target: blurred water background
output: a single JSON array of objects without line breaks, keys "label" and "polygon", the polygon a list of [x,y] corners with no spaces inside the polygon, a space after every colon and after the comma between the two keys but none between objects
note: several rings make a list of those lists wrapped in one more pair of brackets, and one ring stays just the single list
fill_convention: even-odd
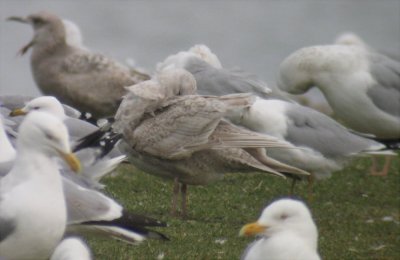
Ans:
[{"label": "blurred water background", "polygon": [[[224,67],[238,67],[257,74],[269,84],[274,84],[280,62],[292,52],[304,46],[332,43],[338,34],[348,31],[355,32],[374,48],[400,54],[400,0],[353,0],[313,1],[309,0],[275,1],[235,1],[227,0],[213,1],[153,0],[149,1],[65,0],[0,0],[0,94],[15,94],[40,95],[30,73],[29,54],[20,58],[16,55],[17,51],[32,38],[32,30],[30,26],[6,21],[7,16],[16,15],[24,16],[42,10],[47,10],[77,23],[81,28],[85,45],[97,51],[102,52],[122,62],[132,57],[138,65],[152,71],[157,63],[169,55],[188,48],[197,43],[203,43],[209,46],[219,57]],[[310,94],[316,100],[320,99],[318,93],[314,92]]]}]

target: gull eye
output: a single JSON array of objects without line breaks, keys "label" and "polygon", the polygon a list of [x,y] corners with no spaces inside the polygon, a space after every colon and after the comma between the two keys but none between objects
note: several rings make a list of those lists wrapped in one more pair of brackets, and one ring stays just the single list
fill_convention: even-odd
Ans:
[{"label": "gull eye", "polygon": [[36,17],[32,17],[31,20],[33,24],[33,25],[37,26],[41,26],[40,25],[44,24],[44,20],[42,18]]},{"label": "gull eye", "polygon": [[56,139],[52,134],[46,133],[45,132],[45,136],[48,140],[52,140],[52,141]]},{"label": "gull eye", "polygon": [[284,220],[288,218],[288,215],[286,214],[281,214],[279,217],[280,220]]},{"label": "gull eye", "polygon": [[35,110],[39,110],[41,108],[38,106],[34,106],[33,109]]}]

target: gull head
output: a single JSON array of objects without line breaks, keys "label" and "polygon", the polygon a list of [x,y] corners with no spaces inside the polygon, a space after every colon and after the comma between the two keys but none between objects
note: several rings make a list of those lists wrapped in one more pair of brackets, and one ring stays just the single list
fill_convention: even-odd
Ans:
[{"label": "gull head", "polygon": [[166,92],[166,97],[170,97],[178,95],[191,95],[196,94],[197,89],[196,85],[196,81],[193,75],[189,72],[184,69],[176,69],[168,68],[157,74],[157,79],[160,84]]},{"label": "gull head", "polygon": [[345,79],[354,75],[369,74],[369,64],[366,53],[366,49],[357,45],[337,44],[330,45],[312,46],[303,48],[296,51],[287,57],[281,64],[279,69],[278,86],[281,90],[294,94],[301,94],[307,91],[312,87],[317,87],[324,92],[324,89],[333,87],[344,84],[346,81]]},{"label": "gull head", "polygon": [[313,63],[312,55],[304,48],[297,51],[293,53],[284,60],[281,64],[279,70],[279,74],[277,82],[278,87],[282,90],[289,93],[294,94],[302,94],[308,91],[313,85],[313,81],[312,74],[314,70]]},{"label": "gull head", "polygon": [[29,113],[19,127],[19,135],[17,141],[17,152],[29,150],[36,153],[41,153],[49,157],[58,156],[65,160],[72,170],[76,172],[80,171],[80,162],[71,151],[68,132],[66,127],[62,121],[49,113],[34,111]]},{"label": "gull head", "polygon": [[239,234],[245,236],[260,235],[266,237],[270,237],[283,232],[291,232],[301,237],[308,242],[311,247],[316,249],[318,236],[316,226],[312,219],[311,213],[304,203],[300,201],[291,199],[281,199],[274,202],[265,208],[257,221],[243,226]]},{"label": "gull head", "polygon": [[45,11],[37,12],[26,17],[22,17],[14,16],[8,18],[7,20],[19,22],[29,24],[33,27],[34,31],[34,35],[32,40],[19,51],[21,55],[25,54],[30,48],[39,45],[43,45],[47,48],[51,48],[55,46],[60,43],[66,43],[66,33],[64,25],[61,19],[55,15]]},{"label": "gull head", "polygon": [[341,33],[335,40],[335,44],[344,45],[354,46],[358,46],[362,48],[368,49],[369,48],[367,44],[361,39],[361,37],[352,32],[343,32],[345,33]]},{"label": "gull head", "polygon": [[27,102],[23,108],[15,109],[11,111],[10,116],[16,116],[25,115],[32,111],[38,111],[45,112],[49,113],[58,118],[62,120],[64,120],[66,116],[65,113],[64,109],[62,105],[55,97],[51,96],[42,96],[37,98],[30,100],[32,101]]},{"label": "gull head", "polygon": [[199,44],[195,45],[189,49],[189,52],[194,54],[199,58],[205,61],[209,64],[218,69],[222,68],[222,65],[220,61],[216,55],[211,51],[209,47],[203,44]]}]

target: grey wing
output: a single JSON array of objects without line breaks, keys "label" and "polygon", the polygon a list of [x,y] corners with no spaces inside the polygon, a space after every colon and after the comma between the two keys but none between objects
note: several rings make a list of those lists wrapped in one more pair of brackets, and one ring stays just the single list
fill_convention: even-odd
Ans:
[{"label": "grey wing", "polygon": [[250,92],[262,97],[267,97],[271,90],[267,87],[266,83],[262,81],[255,76],[238,69],[234,70],[218,69],[197,58],[192,58],[185,64],[185,69],[192,73],[196,80],[197,86],[197,92],[202,95],[216,95],[218,96],[236,93],[243,93]]},{"label": "grey wing", "polygon": [[98,127],[94,125],[83,120],[78,119],[69,117],[67,117],[64,121],[67,127],[70,136],[72,141],[74,141],[83,137],[99,129],[98,128]]},{"label": "grey wing", "polygon": [[[14,220],[13,219],[3,218],[1,215],[0,218],[0,243],[13,233],[16,227],[16,224]],[[1,203],[1,199],[0,201]]]},{"label": "grey wing", "polygon": [[373,141],[353,134],[344,127],[329,117],[319,112],[309,108],[295,104],[288,103],[288,108],[285,114],[288,118],[287,135],[285,139],[295,145],[298,146],[308,147],[315,150],[328,157],[345,156],[368,149],[372,144],[378,144]]},{"label": "grey wing", "polygon": [[64,177],[63,182],[64,192],[67,205],[67,215],[68,224],[77,224],[89,221],[111,220],[120,217],[122,214],[122,207],[117,203],[113,200],[109,198],[97,191],[85,188]]},{"label": "grey wing", "polygon": [[14,163],[14,160],[9,160],[11,161],[1,162],[0,165],[0,179],[6,175],[11,169]]},{"label": "grey wing", "polygon": [[370,57],[370,71],[375,80],[376,80],[377,84],[368,89],[367,93],[368,95],[376,106],[387,113],[400,118],[400,61],[395,60],[383,55],[376,53],[371,53],[369,57]]}]

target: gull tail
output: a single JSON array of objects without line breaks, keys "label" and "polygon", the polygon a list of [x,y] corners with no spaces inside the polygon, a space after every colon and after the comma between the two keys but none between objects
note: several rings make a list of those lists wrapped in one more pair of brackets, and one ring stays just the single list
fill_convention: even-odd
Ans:
[{"label": "gull tail", "polygon": [[134,214],[124,210],[121,217],[110,221],[90,221],[81,223],[68,228],[68,232],[75,234],[75,233],[84,234],[91,234],[102,235],[134,244],[139,243],[146,239],[151,239],[170,240],[167,236],[157,231],[151,230],[147,227],[167,227],[166,223],[142,215]]},{"label": "gull tail", "polygon": [[349,129],[348,129],[350,132],[356,135],[372,140],[384,145],[385,147],[382,149],[380,150],[400,150],[400,138],[388,139],[377,138],[375,135],[364,133],[357,132],[353,130]]}]

